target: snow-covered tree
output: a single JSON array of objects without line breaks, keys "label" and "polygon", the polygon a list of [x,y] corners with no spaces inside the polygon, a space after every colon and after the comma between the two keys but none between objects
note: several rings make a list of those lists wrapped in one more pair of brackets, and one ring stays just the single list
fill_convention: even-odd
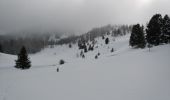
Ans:
[{"label": "snow-covered tree", "polygon": [[105,44],[108,44],[109,42],[109,38],[106,38],[105,40]]},{"label": "snow-covered tree", "polygon": [[98,59],[98,55],[95,55],[95,59]]},{"label": "snow-covered tree", "polygon": [[84,53],[87,53],[88,52],[86,44],[84,46]]},{"label": "snow-covered tree", "polygon": [[143,27],[142,27],[138,24],[137,24],[133,26],[132,31],[130,38],[129,45],[133,47],[140,48],[144,48],[146,44],[144,34]]},{"label": "snow-covered tree", "polygon": [[165,43],[170,43],[170,19],[168,15],[165,15],[163,19],[163,25],[162,30],[161,39],[162,41],[160,42]]},{"label": "snow-covered tree", "polygon": [[114,48],[113,49],[112,47],[111,52],[114,52]]},{"label": "snow-covered tree", "polygon": [[28,57],[28,55],[25,47],[23,46],[21,49],[19,54],[18,55],[18,60],[17,58],[15,68],[24,69],[29,69],[31,67],[31,63]]},{"label": "snow-covered tree", "polygon": [[60,65],[63,65],[65,62],[62,58],[59,62]]},{"label": "snow-covered tree", "polygon": [[0,52],[3,52],[1,43],[0,46]]},{"label": "snow-covered tree", "polygon": [[72,48],[72,44],[69,44],[69,48]]},{"label": "snow-covered tree", "polygon": [[94,45],[92,45],[90,44],[88,49],[89,51],[93,51],[94,49]]},{"label": "snow-covered tree", "polygon": [[102,38],[104,41],[105,38],[103,34]]},{"label": "snow-covered tree", "polygon": [[155,14],[151,19],[148,24],[147,26],[146,33],[147,33],[146,38],[148,43],[152,45],[159,45],[160,43],[160,38],[162,31],[162,24],[163,20],[161,14]]}]

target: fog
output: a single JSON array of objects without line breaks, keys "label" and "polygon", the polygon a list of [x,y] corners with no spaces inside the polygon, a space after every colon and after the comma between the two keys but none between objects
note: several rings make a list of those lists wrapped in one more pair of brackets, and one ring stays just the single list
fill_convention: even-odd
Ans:
[{"label": "fog", "polygon": [[56,31],[61,32],[67,32],[82,33],[87,31],[94,27],[99,27],[108,24],[132,24],[139,23],[146,24],[148,20],[152,17],[153,14],[157,13],[161,13],[162,15],[166,14],[170,14],[170,0],[0,0],[0,34],[15,32],[22,31],[27,31],[52,32]]}]

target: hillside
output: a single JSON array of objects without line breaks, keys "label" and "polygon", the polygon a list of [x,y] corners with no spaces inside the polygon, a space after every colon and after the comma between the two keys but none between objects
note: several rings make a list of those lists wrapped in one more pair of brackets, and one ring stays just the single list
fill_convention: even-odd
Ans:
[{"label": "hillside", "polygon": [[[96,39],[98,48],[96,48],[92,51],[87,52],[84,59],[76,55],[80,53],[76,44],[72,48],[68,48],[68,45],[57,46],[53,48],[48,48],[36,54],[29,55],[32,62],[32,67],[28,70],[18,70],[13,67],[15,63],[16,56],[4,54],[0,53],[0,100],[58,100],[56,99],[63,100],[105,100],[103,99],[110,100],[170,100],[170,66],[169,68],[170,62],[169,63],[170,55],[170,45],[164,45],[153,47],[149,53],[148,48],[144,49],[133,49],[127,45],[129,45],[129,33],[128,35],[116,38],[109,36],[108,37],[110,41],[109,45],[105,45],[104,40],[100,37]],[[67,62],[62,66],[58,65],[59,59],[63,59]],[[97,53],[101,53],[97,60],[94,58]],[[60,67],[60,72],[56,72],[56,67]],[[110,52],[111,48],[114,48],[114,52]]]}]

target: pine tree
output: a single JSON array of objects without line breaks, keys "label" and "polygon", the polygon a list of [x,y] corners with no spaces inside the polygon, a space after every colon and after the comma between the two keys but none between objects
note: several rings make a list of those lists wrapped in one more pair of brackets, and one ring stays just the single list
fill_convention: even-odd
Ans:
[{"label": "pine tree", "polygon": [[114,52],[114,48],[113,49],[112,47],[111,52]]},{"label": "pine tree", "polygon": [[69,48],[72,48],[72,44],[69,44]]},{"label": "pine tree", "polygon": [[18,55],[18,60],[17,58],[15,68],[24,69],[29,69],[31,67],[31,63],[28,57],[28,55],[25,47],[23,46],[21,49],[19,54]]},{"label": "pine tree", "polygon": [[62,58],[59,62],[60,65],[63,65],[65,62]]},{"label": "pine tree", "polygon": [[105,38],[103,35],[102,37],[103,41]]},{"label": "pine tree", "polygon": [[82,58],[85,58],[85,55],[83,53]]},{"label": "pine tree", "polygon": [[155,14],[151,19],[149,22],[147,26],[146,33],[147,33],[146,38],[148,43],[152,45],[156,45],[155,46],[160,44],[161,41],[160,38],[162,31],[162,24],[163,20],[161,15],[159,14]]},{"label": "pine tree", "polygon": [[94,44],[93,47],[90,43],[88,50],[89,51],[93,51],[94,49]]},{"label": "pine tree", "polygon": [[139,45],[137,45],[141,48],[145,48],[146,44],[145,37],[144,28],[143,24],[140,28],[139,41]]},{"label": "pine tree", "polygon": [[98,59],[98,55],[97,56],[96,54],[95,59]]},{"label": "pine tree", "polygon": [[105,44],[108,44],[109,42],[109,38],[106,38],[105,40]]},{"label": "pine tree", "polygon": [[84,45],[84,53],[87,53],[88,52],[87,47],[88,46]]},{"label": "pine tree", "polygon": [[163,24],[161,37],[162,43],[170,43],[170,19],[168,15],[165,15],[163,20]]},{"label": "pine tree", "polygon": [[3,52],[2,45],[0,43],[0,52]]},{"label": "pine tree", "polygon": [[138,24],[134,25],[133,24],[132,32],[130,38],[129,45],[133,47],[140,48],[144,48],[146,44],[144,34],[143,27],[142,27]]},{"label": "pine tree", "polygon": [[130,38],[129,45],[133,47],[137,45],[137,38],[135,37],[137,37],[136,34],[137,32],[138,34],[138,26],[140,25],[133,25],[132,30],[132,32]]}]

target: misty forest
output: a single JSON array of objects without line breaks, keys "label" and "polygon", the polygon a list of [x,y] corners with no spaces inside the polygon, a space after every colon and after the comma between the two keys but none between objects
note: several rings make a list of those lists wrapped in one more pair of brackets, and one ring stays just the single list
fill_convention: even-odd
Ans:
[{"label": "misty forest", "polygon": [[170,10],[169,6],[170,2],[167,0],[128,0],[124,1],[114,0],[51,0],[48,1],[44,0],[12,0],[0,0],[0,100],[69,100],[138,100],[169,100],[170,98],[170,43]]}]

